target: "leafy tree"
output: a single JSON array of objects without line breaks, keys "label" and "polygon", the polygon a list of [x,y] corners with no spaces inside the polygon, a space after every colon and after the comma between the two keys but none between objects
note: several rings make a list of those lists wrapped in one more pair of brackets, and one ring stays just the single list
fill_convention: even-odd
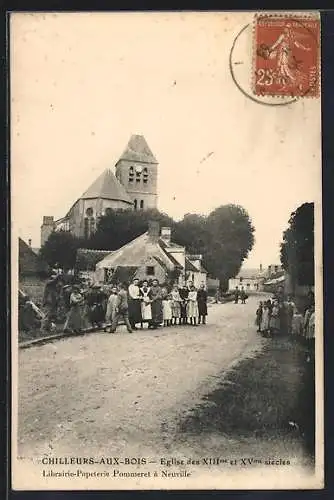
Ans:
[{"label": "leafy tree", "polygon": [[238,272],[243,262],[247,257],[252,249],[255,241],[254,234],[254,228],[248,212],[242,206],[231,204],[227,204],[219,207],[210,213],[207,219],[208,228],[210,233],[210,242],[206,258],[208,271],[212,270],[215,276],[220,279],[221,283],[225,282],[230,278],[235,276]]},{"label": "leafy tree", "polygon": [[176,224],[173,233],[173,239],[179,244],[186,247],[189,253],[197,253],[204,254],[207,250],[209,238],[209,234],[206,217],[196,214],[186,214],[181,221]]},{"label": "leafy tree", "polygon": [[54,266],[57,264],[66,271],[74,268],[75,265],[77,249],[83,244],[82,240],[76,237],[69,232],[61,230],[62,231],[55,231],[51,233],[48,239],[40,249],[40,255],[50,266]]},{"label": "leafy tree", "polygon": [[291,213],[289,220],[289,227],[283,232],[283,241],[281,244],[280,254],[282,266],[290,275],[293,287],[297,285],[314,285],[314,203],[305,203],[298,207],[296,211]]},{"label": "leafy tree", "polygon": [[86,243],[86,248],[105,250],[115,250],[147,231],[149,221],[158,221],[161,226],[173,227],[174,221],[167,215],[155,209],[140,211],[118,210],[116,211],[112,210],[106,215],[101,217],[98,223],[97,230]]}]

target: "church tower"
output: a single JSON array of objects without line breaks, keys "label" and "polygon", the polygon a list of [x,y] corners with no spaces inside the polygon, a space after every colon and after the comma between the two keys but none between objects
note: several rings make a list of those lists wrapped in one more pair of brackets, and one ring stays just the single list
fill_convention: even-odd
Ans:
[{"label": "church tower", "polygon": [[141,210],[157,208],[157,191],[158,163],[150,149],[144,137],[140,135],[132,135],[126,148],[122,155],[116,164],[116,176],[119,181],[124,187],[133,201],[135,210]]}]

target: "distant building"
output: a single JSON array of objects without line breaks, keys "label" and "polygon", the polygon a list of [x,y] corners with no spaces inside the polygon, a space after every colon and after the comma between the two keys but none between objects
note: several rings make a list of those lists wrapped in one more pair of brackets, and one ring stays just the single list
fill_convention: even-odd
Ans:
[{"label": "distant building", "polygon": [[106,169],[74,203],[63,219],[55,220],[53,216],[44,216],[41,228],[41,246],[45,243],[53,231],[62,229],[70,232],[77,237],[88,238],[93,234],[96,229],[99,218],[110,210],[128,209],[133,210],[145,210],[157,207],[158,193],[157,194],[158,163],[146,142],[145,138],[140,135],[132,135],[126,148],[115,166],[115,175],[110,169]]},{"label": "distant building", "polygon": [[148,231],[133,240],[105,257],[96,265],[96,280],[100,282],[111,282],[130,281],[135,277],[141,280],[147,279],[148,280],[158,279],[160,283],[164,283],[169,280],[174,281],[180,284],[188,280],[193,280],[196,287],[202,282],[206,285],[206,271],[203,269],[200,255],[187,255],[185,247],[178,245],[171,240],[171,228],[167,227],[160,228],[158,222],[150,222]]},{"label": "distant building", "polygon": [[271,264],[265,270],[261,264],[258,268],[241,268],[241,269],[236,277],[229,279],[228,287],[229,291],[234,291],[237,286],[240,290],[243,286],[246,291],[261,291],[264,289],[264,285],[268,280],[280,277],[284,272],[281,265],[275,264]]}]

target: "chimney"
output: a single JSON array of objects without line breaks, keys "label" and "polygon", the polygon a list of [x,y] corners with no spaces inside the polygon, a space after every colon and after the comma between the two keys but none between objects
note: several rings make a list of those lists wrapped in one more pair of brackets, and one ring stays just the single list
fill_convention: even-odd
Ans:
[{"label": "chimney", "polygon": [[28,244],[31,248],[32,243],[32,239],[28,239]]},{"label": "chimney", "polygon": [[54,223],[54,217],[52,216],[43,216],[43,225],[53,225]]},{"label": "chimney", "polygon": [[158,240],[160,236],[160,226],[158,221],[149,221],[148,226],[148,234],[151,241],[158,241]]},{"label": "chimney", "polygon": [[162,227],[161,230],[161,239],[168,245],[170,244],[171,240],[171,227]]},{"label": "chimney", "polygon": [[259,266],[260,272],[262,272],[263,268],[262,264],[260,264],[260,268]]}]

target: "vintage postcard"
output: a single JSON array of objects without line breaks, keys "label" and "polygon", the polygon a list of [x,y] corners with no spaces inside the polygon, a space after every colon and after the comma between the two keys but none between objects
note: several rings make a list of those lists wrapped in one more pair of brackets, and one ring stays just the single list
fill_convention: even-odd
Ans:
[{"label": "vintage postcard", "polygon": [[322,246],[320,32],[319,12],[192,12],[100,13],[22,12],[10,14],[10,46],[12,353],[12,483],[15,490],[75,490],[318,489],[324,486]]}]

